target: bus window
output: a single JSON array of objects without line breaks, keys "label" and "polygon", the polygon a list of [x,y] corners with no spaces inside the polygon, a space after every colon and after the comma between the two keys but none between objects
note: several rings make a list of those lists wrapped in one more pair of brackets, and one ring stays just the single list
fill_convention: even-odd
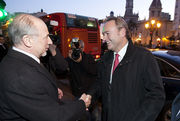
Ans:
[{"label": "bus window", "polygon": [[97,28],[97,23],[95,19],[94,18],[90,18],[81,16],[75,15],[74,16],[70,14],[71,15],[67,14],[66,17],[67,25],[68,27],[72,27],[87,28]]}]

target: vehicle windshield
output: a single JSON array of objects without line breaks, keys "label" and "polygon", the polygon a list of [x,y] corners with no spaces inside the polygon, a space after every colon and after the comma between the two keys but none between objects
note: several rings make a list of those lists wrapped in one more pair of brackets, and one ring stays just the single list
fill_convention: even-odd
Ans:
[{"label": "vehicle windshield", "polygon": [[180,70],[180,52],[178,51],[173,51],[167,50],[169,51],[156,51],[152,52],[155,56],[159,57],[165,60],[169,63],[176,67],[176,68]]}]

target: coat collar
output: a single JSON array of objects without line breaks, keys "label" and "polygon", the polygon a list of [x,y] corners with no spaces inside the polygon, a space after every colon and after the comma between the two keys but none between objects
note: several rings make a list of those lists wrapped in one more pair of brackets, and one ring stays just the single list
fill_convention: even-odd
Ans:
[{"label": "coat collar", "polygon": [[24,54],[19,52],[12,49],[11,48],[8,52],[7,56],[9,56],[15,58],[17,60],[19,60],[37,69],[37,71],[38,71],[44,75],[44,76],[48,78],[49,82],[50,80],[51,82],[57,89],[57,86],[53,78],[45,67],[41,65],[36,61],[32,58]]},{"label": "coat collar", "polygon": [[[125,64],[125,63],[133,61],[132,60],[132,58],[134,54],[134,50],[135,48],[132,42],[132,40],[129,40],[129,44],[128,45],[127,50],[124,57],[121,62],[121,64]],[[111,66],[114,56],[113,55],[113,51],[108,51],[102,58],[102,62],[109,65],[110,64]]]},{"label": "coat collar", "polygon": [[[111,75],[109,74],[111,74],[111,70],[114,56],[114,52],[112,51],[108,51],[102,58],[100,61],[100,63],[102,63],[104,65],[106,73],[107,73],[106,76],[107,80],[109,80]],[[134,53],[135,53],[134,50],[135,52],[134,46],[131,40],[129,40],[129,44],[128,45],[127,50],[124,57],[120,63],[119,63],[117,67],[124,65],[128,63],[132,62]]]}]

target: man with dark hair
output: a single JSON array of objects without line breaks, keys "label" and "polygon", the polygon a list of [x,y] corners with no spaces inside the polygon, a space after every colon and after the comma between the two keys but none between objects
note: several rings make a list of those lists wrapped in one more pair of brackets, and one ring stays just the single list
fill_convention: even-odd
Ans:
[{"label": "man with dark hair", "polygon": [[[69,66],[70,78],[70,82],[72,93],[76,98],[79,98],[82,94],[87,92],[95,81],[96,80],[97,72],[96,63],[93,58],[92,55],[88,54],[87,55],[84,51],[85,45],[83,41],[84,40],[79,40],[76,38],[77,39],[75,43],[72,39],[71,46],[71,50],[69,50],[69,53],[68,58],[66,58],[67,61]],[[90,109],[89,107],[90,114],[88,112],[86,118],[80,121],[92,121],[91,118],[95,118],[93,114],[91,115],[90,115],[92,111],[94,107],[93,105]]]},{"label": "man with dark hair", "polygon": [[130,38],[128,27],[126,23],[123,18],[119,17],[112,17],[104,21],[104,26],[103,33],[104,39],[107,43],[108,50],[101,59],[99,64],[98,73],[98,78],[96,82],[92,88],[88,93],[92,99],[97,97],[102,96],[102,120],[105,121],[154,121],[163,107],[165,96],[159,69],[158,65],[153,56],[149,51],[143,48],[138,47],[134,46]]},{"label": "man with dark hair", "polygon": [[[68,58],[66,58],[67,61],[69,66],[70,76],[70,81],[72,92],[72,93],[74,96],[79,98],[83,93],[87,92],[87,91],[95,81],[97,73],[96,64],[92,55],[88,54],[87,55],[84,51],[84,45],[85,47],[83,40],[78,40],[78,44],[79,44],[78,48],[76,48],[73,42],[71,42],[71,50],[69,52]],[[73,57],[73,50],[76,49],[80,50],[79,51],[79,54],[77,58],[75,60]]]}]

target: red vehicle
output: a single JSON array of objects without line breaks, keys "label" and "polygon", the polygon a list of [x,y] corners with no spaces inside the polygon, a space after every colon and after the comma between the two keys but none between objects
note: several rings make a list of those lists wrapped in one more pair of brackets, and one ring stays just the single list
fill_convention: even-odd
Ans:
[{"label": "red vehicle", "polygon": [[69,49],[70,49],[70,43],[73,38],[78,38],[79,40],[83,40],[85,44],[85,49],[84,51],[89,54],[94,55],[92,56],[96,58],[95,59],[99,58],[101,53],[101,46],[100,33],[100,29],[98,24],[98,20],[95,18],[77,15],[64,13],[53,13],[48,15],[40,17],[47,25],[49,29],[50,33],[50,34],[54,35],[60,40],[60,44],[59,48],[61,52],[64,57],[67,57]]}]

